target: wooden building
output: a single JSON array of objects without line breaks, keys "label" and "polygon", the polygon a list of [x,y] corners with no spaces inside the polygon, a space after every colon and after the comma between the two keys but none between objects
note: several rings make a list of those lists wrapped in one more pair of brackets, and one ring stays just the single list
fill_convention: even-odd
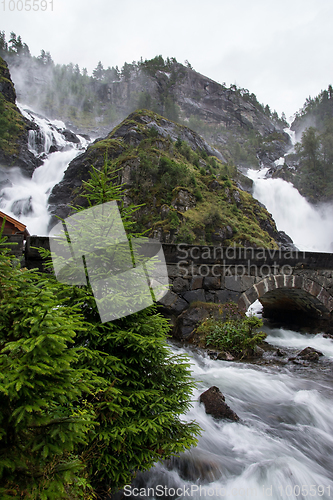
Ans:
[{"label": "wooden building", "polygon": [[23,234],[25,240],[29,234],[29,233],[25,225],[12,217],[0,211],[0,226],[1,228],[4,220],[5,218],[5,224],[3,232],[4,233],[2,234],[7,236],[12,235]]}]

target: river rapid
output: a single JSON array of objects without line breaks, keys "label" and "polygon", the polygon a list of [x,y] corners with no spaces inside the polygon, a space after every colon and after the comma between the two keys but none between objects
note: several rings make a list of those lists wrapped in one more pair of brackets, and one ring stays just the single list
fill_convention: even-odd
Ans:
[{"label": "river rapid", "polygon": [[[193,408],[184,416],[185,420],[195,419],[203,429],[197,447],[185,453],[183,458],[172,466],[159,464],[152,470],[140,476],[133,485],[142,488],[143,497],[158,497],[162,487],[166,496],[199,498],[204,497],[234,499],[263,499],[330,498],[333,494],[333,434],[333,341],[320,335],[303,334],[283,329],[266,328],[267,341],[272,347],[271,351],[266,352],[259,364],[213,360],[204,353],[190,347],[172,347],[173,353],[186,353],[190,356],[193,376],[197,383],[197,389],[193,395]],[[227,404],[240,416],[240,422],[218,421],[205,413],[204,406],[198,403],[199,395],[212,386],[217,386],[225,396]],[[325,354],[319,362],[301,366],[287,360],[307,345],[316,348]],[[281,356],[276,356],[276,348],[280,349]]]}]

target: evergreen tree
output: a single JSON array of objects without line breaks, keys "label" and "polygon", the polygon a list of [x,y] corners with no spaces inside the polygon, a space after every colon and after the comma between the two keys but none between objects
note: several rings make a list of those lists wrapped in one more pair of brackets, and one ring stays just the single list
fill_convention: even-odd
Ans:
[{"label": "evergreen tree", "polygon": [[[128,484],[137,471],[149,469],[157,460],[163,460],[188,448],[196,442],[195,435],[200,431],[196,423],[181,421],[181,415],[189,408],[193,387],[187,357],[172,355],[166,342],[168,323],[157,311],[155,306],[108,323],[101,323],[90,285],[78,288],[57,282],[53,276],[15,267],[5,253],[0,253],[0,313],[2,320],[0,328],[0,495],[2,500],[48,500],[105,498],[106,493]],[[91,179],[84,184],[84,194],[90,206],[118,199],[125,228],[128,233],[134,232],[132,214],[138,207],[122,205],[122,187],[114,185],[114,169],[105,164],[101,172],[92,168]]]},{"label": "evergreen tree", "polygon": [[[0,254],[0,479],[0,496],[2,500],[27,498],[34,500],[54,500],[67,499],[70,492],[74,495],[85,492],[85,483],[82,462],[78,459],[77,446],[85,444],[87,431],[93,426],[94,411],[82,401],[82,393],[90,393],[94,386],[92,376],[86,368],[73,367],[78,361],[80,353],[73,345],[73,340],[77,332],[85,328],[77,307],[67,305],[57,297],[57,289],[35,272],[15,267],[2,248]],[[5,242],[0,234],[0,246]],[[104,382],[95,380],[96,385]]]},{"label": "evergreen tree", "polygon": [[[136,471],[148,469],[158,460],[165,459],[184,450],[197,442],[194,436],[200,430],[194,422],[186,423],[181,421],[181,416],[189,407],[193,386],[186,357],[172,355],[166,343],[166,336],[169,329],[167,321],[159,314],[154,306],[112,322],[102,324],[99,319],[96,306],[90,286],[77,290],[77,294],[82,296],[81,309],[91,327],[77,335],[76,347],[88,346],[80,360],[79,368],[85,367],[94,372],[97,377],[102,377],[118,394],[112,401],[107,392],[101,392],[98,398],[94,400],[94,407],[99,425],[89,433],[89,446],[82,449],[82,459],[87,465],[93,486],[102,494],[130,482]],[[132,214],[139,207],[131,206],[125,207],[121,201],[123,196],[122,187],[114,184],[114,169],[105,164],[101,172],[92,168],[90,181],[84,183],[84,194],[90,207],[112,200],[118,200],[125,229],[129,235],[133,232],[134,226]]]},{"label": "evergreen tree", "polygon": [[104,69],[102,64],[101,61],[99,61],[97,66],[93,71],[93,76],[95,79],[100,81],[103,80],[104,74]]},{"label": "evergreen tree", "polygon": [[5,32],[6,31],[0,31],[0,56],[2,57],[7,53],[8,49],[8,45],[6,41]]},{"label": "evergreen tree", "polygon": [[318,133],[314,127],[310,127],[303,132],[302,137],[301,144],[297,146],[297,150],[303,160],[305,167],[309,170],[316,171],[320,164],[320,141]]}]

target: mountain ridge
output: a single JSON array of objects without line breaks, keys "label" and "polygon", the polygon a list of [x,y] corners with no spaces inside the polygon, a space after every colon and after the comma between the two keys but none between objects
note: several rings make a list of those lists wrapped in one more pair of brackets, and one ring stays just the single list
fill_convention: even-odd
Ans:
[{"label": "mountain ridge", "polygon": [[88,179],[91,166],[100,170],[108,161],[110,182],[115,182],[124,187],[123,203],[128,204],[142,205],[135,215],[137,231],[146,231],[148,235],[166,243],[183,243],[273,247],[290,245],[291,241],[283,233],[279,233],[271,216],[263,206],[249,194],[239,188],[234,180],[239,174],[236,168],[222,162],[218,153],[193,131],[148,110],[138,110],[133,113],[103,139],[97,139],[84,153],[73,160],[66,171],[63,180],[52,190],[49,200],[54,225],[58,217],[65,218],[71,213],[71,207],[77,205],[85,206],[81,193],[82,182]]}]

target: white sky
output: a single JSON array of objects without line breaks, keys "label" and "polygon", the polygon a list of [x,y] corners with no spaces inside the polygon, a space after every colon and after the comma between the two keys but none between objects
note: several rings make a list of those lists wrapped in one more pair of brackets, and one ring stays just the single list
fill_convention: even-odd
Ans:
[{"label": "white sky", "polygon": [[43,7],[45,0],[1,0],[0,5],[0,30],[5,30],[7,42],[11,31],[22,36],[23,42],[27,43],[33,56],[39,55],[41,49],[50,52],[55,63],[78,63],[81,69],[86,66],[90,75],[100,59],[105,67],[118,65],[120,69],[124,63],[153,57],[160,54],[164,57],[175,57],[182,64],[187,59],[195,70],[219,82],[234,83],[255,93],[260,102],[286,114],[287,118],[303,106],[306,96],[315,96],[333,82],[333,0],[133,0],[53,0],[53,12],[49,0],[46,11],[25,11],[25,6]]}]

